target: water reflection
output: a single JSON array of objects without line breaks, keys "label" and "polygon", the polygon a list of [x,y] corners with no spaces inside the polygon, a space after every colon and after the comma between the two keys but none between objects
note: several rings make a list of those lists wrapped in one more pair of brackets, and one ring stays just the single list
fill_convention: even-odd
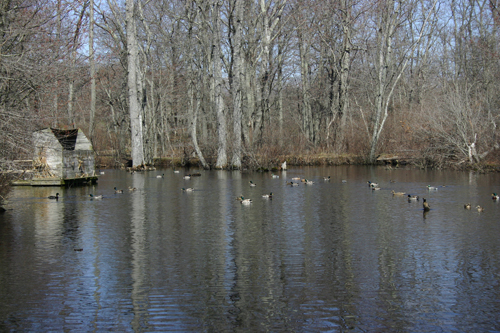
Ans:
[{"label": "water reflection", "polygon": [[131,259],[132,273],[131,271],[132,283],[131,300],[133,305],[134,317],[132,324],[133,331],[140,331],[142,327],[147,327],[147,310],[149,306],[147,298],[149,287],[147,268],[148,263],[147,256],[147,232],[145,226],[146,213],[144,189],[144,177],[134,177],[132,179],[132,188],[140,189],[139,192],[134,192],[122,200],[128,201],[128,206],[131,207],[131,219],[130,223],[131,239]]},{"label": "water reflection", "polygon": [[[61,202],[53,200],[47,202],[43,205],[40,204],[33,212],[34,216],[34,226],[36,242],[35,243],[39,251],[52,250],[63,237],[63,233],[72,232],[60,223],[64,215],[65,208],[65,203],[62,202],[65,199],[61,198]],[[43,196],[43,202],[50,192],[48,191],[39,192],[39,194]],[[41,258],[45,258],[45,253],[40,253]]]},{"label": "water reflection", "polygon": [[[95,187],[63,189],[61,199],[55,202],[45,198],[54,191],[49,188],[15,188],[9,204],[13,209],[0,216],[0,326],[2,330],[102,331],[106,330],[129,331],[345,331],[471,331],[498,330],[499,292],[495,285],[499,273],[498,204],[490,199],[491,192],[498,192],[498,175],[472,175],[465,173],[423,172],[419,170],[385,170],[381,168],[327,167],[292,169],[274,179],[269,174],[214,171],[186,180],[166,169],[164,178],[156,178],[156,174],[129,174],[119,171],[107,171]],[[390,195],[392,189],[426,197],[433,208],[424,214],[421,203]],[[283,185],[294,176],[316,180],[315,185],[294,187]],[[464,201],[486,206],[484,213],[462,209]],[[382,191],[370,191],[365,180],[380,182]],[[241,205],[235,198],[241,195],[254,200],[250,206]],[[105,195],[103,200],[89,200],[89,193]],[[431,193],[424,187],[429,184],[441,187]],[[274,193],[273,200],[261,198],[262,193]],[[114,194],[113,186],[125,189],[124,194]],[[182,192],[181,187],[195,187],[194,192]],[[254,180],[258,187],[249,187],[248,180]],[[331,182],[322,181],[323,176],[331,176]],[[138,190],[127,192],[129,186]]]}]

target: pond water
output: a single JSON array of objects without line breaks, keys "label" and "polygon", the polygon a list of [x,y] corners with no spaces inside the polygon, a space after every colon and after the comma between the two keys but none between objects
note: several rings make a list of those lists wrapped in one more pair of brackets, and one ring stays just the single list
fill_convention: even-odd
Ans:
[{"label": "pond water", "polygon": [[[71,188],[39,187],[16,187],[10,193],[6,212],[0,215],[0,331],[110,331],[131,332],[164,331],[221,332],[225,331],[352,332],[500,332],[500,203],[491,199],[491,192],[500,192],[500,174],[481,175],[449,171],[428,171],[405,169],[387,170],[382,167],[341,166],[296,168],[280,173],[277,180],[268,173],[201,171],[201,176],[185,180],[183,176],[196,170],[183,170],[177,175],[170,169],[146,173],[131,174],[118,170],[106,170],[96,186]],[[400,191],[426,198],[432,209],[423,213],[422,200],[409,202],[405,197],[393,196],[391,190]],[[313,185],[286,186],[285,182],[296,176],[313,180]],[[484,212],[463,209],[467,202],[484,207]],[[367,185],[368,180],[379,183],[382,190],[372,191]],[[254,201],[245,206],[234,198],[241,195]],[[89,193],[105,196],[102,200],[90,200]],[[46,198],[56,192],[62,194],[58,201]],[[114,194],[114,186],[125,190],[123,194]],[[437,191],[428,191],[427,184],[439,187]],[[180,191],[184,187],[195,187],[193,192]],[[262,194],[271,193],[272,200],[262,198]],[[138,189],[129,193],[128,186]],[[250,179],[258,185],[251,188]]]}]

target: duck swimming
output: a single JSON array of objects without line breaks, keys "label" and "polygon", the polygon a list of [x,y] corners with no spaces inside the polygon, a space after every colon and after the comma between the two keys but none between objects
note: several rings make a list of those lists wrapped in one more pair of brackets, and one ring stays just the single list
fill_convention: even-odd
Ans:
[{"label": "duck swimming", "polygon": [[492,199],[495,200],[500,200],[500,196],[498,195],[496,194],[498,193],[492,193]]},{"label": "duck swimming", "polygon": [[57,194],[54,196],[53,195],[49,196],[48,195],[48,199],[53,199],[58,200],[59,196],[59,193],[55,193]]},{"label": "duck swimming", "polygon": [[242,195],[241,197],[241,204],[248,205],[246,204],[251,204],[252,202],[252,200],[250,199],[245,199]]},{"label": "duck swimming", "polygon": [[94,194],[89,194],[90,198],[93,199],[101,199],[104,197],[102,195],[96,196],[92,195]]},{"label": "duck swimming", "polygon": [[409,201],[413,200],[417,201],[419,200],[419,196],[415,195],[411,196],[413,195],[408,194],[408,196],[407,196]]},{"label": "duck swimming", "polygon": [[255,187],[256,185],[257,184],[253,183],[253,181],[249,181],[251,187]]},{"label": "duck swimming", "polygon": [[484,210],[484,208],[478,205],[476,208],[477,208],[478,212],[483,212]]},{"label": "duck swimming", "polygon": [[393,189],[392,192],[391,192],[393,196],[403,196],[407,193],[403,192],[395,192]]},{"label": "duck swimming", "polygon": [[272,199],[273,193],[272,192],[269,194],[263,194],[262,196],[263,198],[267,198]]},{"label": "duck swimming", "polygon": [[433,187],[429,185],[427,185],[428,190],[438,190],[438,188],[437,187]]},{"label": "duck swimming", "polygon": [[194,188],[182,188],[181,190],[186,192],[190,192],[194,191]]},{"label": "duck swimming", "polygon": [[123,190],[118,190],[117,187],[114,187],[115,194],[119,194],[123,193]]},{"label": "duck swimming", "polygon": [[471,204],[469,203],[465,204],[464,205],[464,209],[470,210],[471,208]]}]

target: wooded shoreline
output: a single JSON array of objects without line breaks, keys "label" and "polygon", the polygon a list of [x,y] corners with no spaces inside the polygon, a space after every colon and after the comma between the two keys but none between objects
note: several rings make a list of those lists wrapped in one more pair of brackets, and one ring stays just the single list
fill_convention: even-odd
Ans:
[{"label": "wooded shoreline", "polygon": [[[383,166],[389,169],[403,167],[408,167],[420,169],[443,169],[482,172],[500,172],[500,159],[495,158],[475,164],[465,163],[458,163],[452,160],[444,161],[434,161],[421,157],[403,157],[393,154],[384,154],[377,157],[376,163],[371,163],[367,157],[362,155],[318,153],[320,154],[299,154],[279,155],[274,157],[262,156],[244,156],[243,161],[242,170],[266,171],[277,171],[281,169],[281,164],[286,161],[287,167],[320,166],[361,165],[368,165]],[[150,166],[157,168],[170,168],[174,167],[197,168],[203,168],[197,157],[176,156],[174,157],[166,157],[154,159],[153,163]],[[101,157],[97,158],[98,168],[125,168],[130,167],[130,161],[125,159],[121,161],[117,161],[110,157]],[[205,158],[211,169],[215,169],[216,156]]]},{"label": "wooded shoreline", "polygon": [[119,3],[20,1],[6,1],[0,12],[5,18],[0,55],[0,171],[15,170],[12,160],[33,158],[32,133],[47,128],[63,130],[82,129],[97,153],[106,152],[105,167],[121,167],[131,160],[134,166],[161,164],[170,159],[177,165],[200,165],[205,169],[271,169],[286,160],[289,165],[381,164],[400,165],[404,163],[420,168],[495,170],[500,163],[500,144],[498,133],[500,117],[500,70],[499,5],[466,1],[305,1],[275,0],[257,1],[227,0],[154,2],[129,0]]},{"label": "wooded shoreline", "polygon": [[[368,159],[362,155],[334,154],[323,154],[300,154],[276,156],[272,158],[259,156],[251,157],[245,157],[241,170],[247,170],[259,172],[275,172],[279,171],[283,162],[287,161],[287,167],[320,166],[363,165],[375,165],[386,168],[388,170],[403,168],[430,169],[441,169],[469,171],[481,173],[494,172],[500,172],[500,160],[497,154],[491,155],[497,157],[477,164],[460,163],[462,164],[453,163],[453,161],[440,162],[438,167],[435,161],[434,164],[421,158],[398,158],[394,155],[383,155],[379,156],[376,163],[370,163]],[[185,157],[177,156],[175,157],[167,157],[155,159],[148,169],[152,170],[156,168],[198,168],[202,169],[199,159],[195,157]],[[0,213],[5,211],[2,206],[7,195],[10,190],[12,181],[19,177],[19,173],[11,172],[2,172],[0,175]],[[127,164],[128,160],[124,159],[120,161],[108,156],[101,156],[96,159],[96,169],[102,169],[127,168]],[[206,158],[207,163],[211,165],[215,165],[216,157]]]}]

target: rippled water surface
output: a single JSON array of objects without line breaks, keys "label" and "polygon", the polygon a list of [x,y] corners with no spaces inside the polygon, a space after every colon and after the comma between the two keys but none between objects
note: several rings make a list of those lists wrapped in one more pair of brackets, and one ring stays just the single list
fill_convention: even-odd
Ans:
[{"label": "rippled water surface", "polygon": [[[500,192],[499,174],[480,175],[451,171],[387,170],[383,167],[291,168],[276,180],[268,173],[201,171],[201,176],[185,180],[182,175],[196,170],[184,170],[175,175],[171,169],[132,175],[123,171],[107,170],[95,187],[63,188],[45,187],[41,188],[17,187],[10,193],[6,212],[0,215],[0,331],[115,331],[126,332],[167,331],[218,332],[222,331],[357,332],[500,332],[500,203],[491,199],[491,192]],[[426,197],[432,208],[427,214],[423,212],[422,201],[411,202],[391,194],[392,189]],[[285,186],[285,181],[297,176],[313,180],[313,185]],[[466,202],[485,207],[485,212],[463,209]],[[241,195],[254,201],[250,206],[241,205],[235,198]],[[383,189],[371,192],[366,180],[378,182]],[[56,192],[62,193],[58,201],[45,199]],[[89,193],[105,196],[102,200],[90,200]],[[429,184],[440,188],[430,193],[425,187]],[[125,190],[123,194],[114,194],[114,186]],[[194,192],[182,192],[183,187],[195,187]],[[272,200],[261,198],[262,194],[271,192]],[[324,181],[323,176],[331,176],[331,181]],[[129,193],[128,186],[138,189]],[[251,179],[257,187],[248,186]]]}]

